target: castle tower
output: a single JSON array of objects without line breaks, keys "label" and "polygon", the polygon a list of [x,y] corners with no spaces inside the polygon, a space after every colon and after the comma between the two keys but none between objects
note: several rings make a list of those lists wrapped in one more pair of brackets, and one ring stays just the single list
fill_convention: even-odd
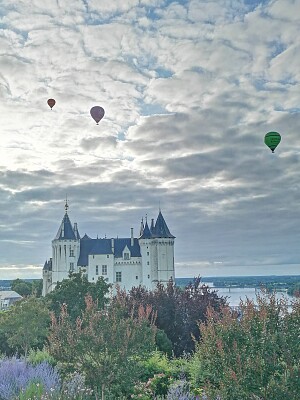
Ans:
[{"label": "castle tower", "polygon": [[154,289],[159,281],[165,285],[171,278],[175,280],[174,253],[174,241],[175,237],[171,234],[162,214],[160,210],[155,225],[154,224],[154,220],[152,220],[150,229],[146,220],[145,227],[139,239],[140,248],[142,259],[142,269],[143,277],[142,284],[149,289]]},{"label": "castle tower", "polygon": [[51,288],[52,286],[52,258],[49,259],[51,260],[45,262],[42,273],[43,277],[43,283],[42,296],[44,296],[52,290]]},{"label": "castle tower", "polygon": [[155,287],[157,283],[157,266],[154,262],[154,254],[153,239],[147,221],[143,227],[139,241],[142,264],[142,285],[146,287],[147,289],[151,289]]},{"label": "castle tower", "polygon": [[70,272],[78,272],[78,268],[77,264],[80,252],[80,236],[78,231],[77,224],[72,225],[68,215],[68,210],[69,206],[66,200],[65,209],[65,214],[56,236],[52,242],[52,285],[50,291],[54,289],[57,283],[68,277]]},{"label": "castle tower", "polygon": [[156,221],[152,235],[155,237],[155,242],[157,261],[157,270],[158,280],[162,283],[167,283],[171,279],[175,280],[174,254],[174,241],[175,237],[171,234],[162,214],[160,210]]}]

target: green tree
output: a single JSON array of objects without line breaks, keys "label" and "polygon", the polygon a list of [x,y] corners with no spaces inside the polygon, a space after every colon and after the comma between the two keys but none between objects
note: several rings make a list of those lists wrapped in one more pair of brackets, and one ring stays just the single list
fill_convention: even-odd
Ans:
[{"label": "green tree", "polygon": [[41,297],[42,295],[43,283],[43,279],[37,279],[32,281],[32,295],[36,296],[37,297]]},{"label": "green tree", "polygon": [[33,297],[29,297],[25,299],[17,302],[6,312],[3,322],[1,325],[1,332],[5,337],[10,350],[27,356],[28,351],[32,348],[42,348],[46,341],[50,324],[50,314],[48,309],[43,300]]},{"label": "green tree", "polygon": [[110,285],[106,283],[102,276],[95,282],[89,282],[86,276],[80,272],[70,274],[69,279],[65,279],[57,284],[55,290],[48,294],[46,298],[49,302],[49,306],[57,317],[60,313],[62,305],[67,307],[69,316],[75,321],[77,317],[81,316],[82,313],[85,308],[85,298],[88,293],[97,304],[98,309],[103,309],[108,302],[107,294],[109,293]]},{"label": "green tree", "polygon": [[125,318],[121,305],[116,304],[105,311],[99,311],[91,296],[86,296],[86,307],[81,317],[74,322],[68,313],[66,307],[62,307],[61,313],[58,319],[53,315],[52,327],[49,339],[49,348],[52,355],[58,360],[68,366],[79,367],[86,377],[87,383],[97,391],[101,391],[103,400],[106,392],[117,398],[129,394],[140,373],[140,361],[145,359],[154,349],[155,335],[155,328],[153,324],[153,314],[150,307],[145,308],[140,306],[136,317],[132,314]]},{"label": "green tree", "polygon": [[300,297],[300,282],[296,282],[298,283],[295,283],[289,287],[287,293],[291,296]]},{"label": "green tree", "polygon": [[16,292],[20,295],[24,297],[24,296],[28,296],[32,294],[32,284],[21,279],[17,278],[18,279],[13,280],[11,284],[11,290],[15,291]]},{"label": "green tree", "polygon": [[4,330],[5,324],[5,320],[8,314],[8,311],[0,311],[0,359],[2,354],[3,354],[7,356],[11,356],[13,353],[10,348],[7,342],[7,338],[5,334],[5,328]]},{"label": "green tree", "polygon": [[[129,293],[119,290],[113,301],[122,302],[128,312],[141,303],[143,306],[150,305],[157,314],[156,321],[156,325],[158,329],[164,331],[168,339],[171,341],[174,354],[179,356],[185,353],[193,353],[195,346],[193,338],[199,339],[198,321],[205,321],[208,306],[212,307],[217,310],[226,303],[225,299],[217,296],[216,292],[211,290],[206,286],[201,284],[200,278],[197,278],[184,288],[177,287],[171,279],[166,287],[159,283],[154,291],[150,291],[142,287],[133,288]],[[168,341],[159,334],[157,337],[157,345],[160,350],[170,352],[165,346]]]},{"label": "green tree", "polygon": [[300,330],[300,300],[294,304],[292,311],[288,311],[288,306],[285,300],[276,300],[275,294],[269,294],[257,295],[257,305],[250,300],[240,303],[240,314],[233,311],[228,307],[224,307],[220,312],[210,309],[206,323],[200,323],[201,338],[196,347],[192,370],[194,384],[199,387],[204,387],[212,399],[219,395],[224,400],[252,400],[256,398],[266,400],[295,400],[299,399],[300,387],[300,362],[299,358],[300,348],[299,336]]}]

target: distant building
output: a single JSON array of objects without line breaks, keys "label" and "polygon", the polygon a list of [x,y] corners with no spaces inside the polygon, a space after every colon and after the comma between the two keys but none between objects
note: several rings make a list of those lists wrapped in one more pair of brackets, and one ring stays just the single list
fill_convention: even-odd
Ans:
[{"label": "distant building", "polygon": [[0,310],[4,310],[8,309],[11,305],[17,301],[22,299],[22,296],[21,296],[17,293],[14,291],[0,291]]},{"label": "distant building", "polygon": [[144,286],[149,289],[154,289],[158,282],[167,283],[171,278],[175,280],[174,257],[174,241],[175,237],[171,234],[160,210],[155,224],[153,218],[149,228],[147,220],[141,222],[140,235],[137,239],[133,236],[133,227],[129,238],[102,238],[93,239],[85,234],[81,239],[76,222],[72,227],[68,214],[68,203],[65,207],[65,214],[56,236],[52,242],[52,258],[46,261],[43,270],[43,296],[53,290],[58,282],[68,278],[70,272],[76,272],[83,271],[90,282],[96,281],[101,275],[108,283],[117,284],[127,290],[140,285]]}]

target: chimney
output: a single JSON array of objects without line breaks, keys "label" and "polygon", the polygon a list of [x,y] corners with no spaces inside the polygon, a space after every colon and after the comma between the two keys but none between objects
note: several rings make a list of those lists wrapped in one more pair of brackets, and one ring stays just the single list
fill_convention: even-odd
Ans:
[{"label": "chimney", "polygon": [[111,238],[111,244],[112,252],[114,255],[114,238]]},{"label": "chimney", "polygon": [[134,245],[134,239],[133,232],[133,228],[131,228],[131,247],[135,246]]}]

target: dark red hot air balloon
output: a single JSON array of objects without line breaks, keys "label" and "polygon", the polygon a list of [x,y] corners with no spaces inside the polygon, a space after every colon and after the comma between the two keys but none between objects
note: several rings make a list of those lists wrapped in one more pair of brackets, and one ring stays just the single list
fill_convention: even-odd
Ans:
[{"label": "dark red hot air balloon", "polygon": [[47,104],[48,102],[48,104],[51,109],[51,111],[56,102],[54,99],[48,99]]},{"label": "dark red hot air balloon", "polygon": [[99,122],[103,117],[105,113],[104,109],[101,107],[99,106],[95,106],[91,108],[90,113],[93,119],[96,121],[97,124],[97,126]]}]

